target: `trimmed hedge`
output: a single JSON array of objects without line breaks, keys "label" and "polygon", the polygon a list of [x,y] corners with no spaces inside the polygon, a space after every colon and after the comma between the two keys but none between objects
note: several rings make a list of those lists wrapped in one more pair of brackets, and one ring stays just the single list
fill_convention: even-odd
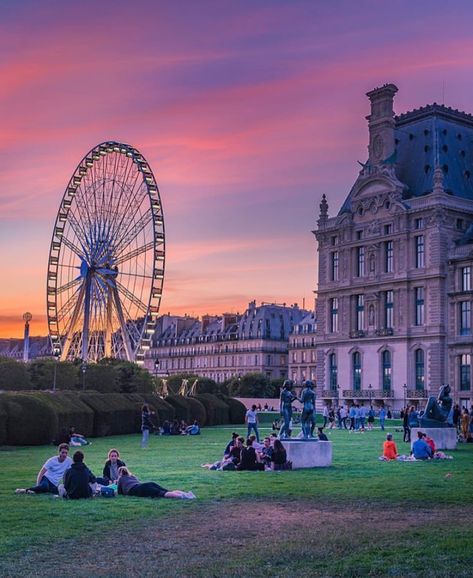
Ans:
[{"label": "trimmed hedge", "polygon": [[206,425],[207,417],[205,406],[200,401],[193,397],[188,397],[187,401],[190,407],[190,418],[189,422],[192,423],[195,419],[201,427]]},{"label": "trimmed hedge", "polygon": [[7,427],[8,413],[6,403],[3,399],[3,396],[0,396],[0,445],[5,445],[7,442]]},{"label": "trimmed hedge", "polygon": [[62,392],[51,393],[43,392],[38,392],[30,395],[33,395],[47,404],[56,412],[58,423],[54,440],[56,444],[67,441],[70,427],[73,426],[77,432],[87,437],[93,436],[94,428],[94,412],[90,407],[80,400],[77,394]]},{"label": "trimmed hedge", "polygon": [[42,445],[52,443],[56,435],[57,430],[58,420],[56,413],[49,404],[39,398],[35,394],[13,393],[2,394],[2,398],[6,406],[8,415],[7,422],[7,444],[12,445]]},{"label": "trimmed hedge", "polygon": [[206,421],[206,425],[220,425],[229,423],[229,406],[222,400],[211,394],[199,394],[194,397],[203,404],[206,410],[207,419]]},{"label": "trimmed hedge", "polygon": [[136,409],[123,395],[111,393],[110,394],[88,393],[78,393],[79,399],[94,411],[94,429],[93,436],[100,437],[110,435],[117,435],[121,434],[134,433]]},{"label": "trimmed hedge", "polygon": [[169,395],[165,398],[166,402],[173,406],[175,413],[175,419],[179,420],[179,421],[183,420],[188,424],[190,417],[190,405],[187,398],[183,396],[175,395]]},{"label": "trimmed hedge", "polygon": [[222,395],[218,397],[229,406],[229,418],[231,424],[245,424],[246,409],[245,405],[237,399],[230,397]]}]

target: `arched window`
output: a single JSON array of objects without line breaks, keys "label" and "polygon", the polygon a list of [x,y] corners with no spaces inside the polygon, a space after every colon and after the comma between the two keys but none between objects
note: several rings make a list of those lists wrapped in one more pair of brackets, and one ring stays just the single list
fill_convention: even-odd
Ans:
[{"label": "arched window", "polygon": [[390,351],[386,350],[382,352],[382,376],[383,390],[390,390],[392,386],[392,370],[391,355]]},{"label": "arched window", "polygon": [[421,390],[425,389],[425,372],[424,351],[421,349],[417,349],[415,352],[415,382],[416,390]]},{"label": "arched window", "polygon": [[329,356],[329,385],[332,390],[336,389],[338,380],[337,373],[337,361],[336,354],[332,352]]},{"label": "arched window", "polygon": [[361,390],[361,354],[358,352],[354,352],[352,355],[352,366],[353,388],[355,390]]}]

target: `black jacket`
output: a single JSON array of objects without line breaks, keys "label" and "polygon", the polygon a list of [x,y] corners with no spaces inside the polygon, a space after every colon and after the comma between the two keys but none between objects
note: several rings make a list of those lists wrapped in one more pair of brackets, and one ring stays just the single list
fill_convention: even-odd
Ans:
[{"label": "black jacket", "polygon": [[92,493],[89,483],[93,483],[97,480],[95,477],[84,463],[73,463],[71,467],[66,472],[64,476],[64,484],[68,498],[75,499],[86,498],[91,497]]},{"label": "black jacket", "polygon": [[[109,481],[112,481],[111,476],[111,471],[110,467],[111,465],[111,461],[107,460],[104,466],[103,471],[103,478],[104,478]],[[126,466],[125,462],[121,461],[122,460],[117,459],[117,464],[118,468],[124,466]]]}]

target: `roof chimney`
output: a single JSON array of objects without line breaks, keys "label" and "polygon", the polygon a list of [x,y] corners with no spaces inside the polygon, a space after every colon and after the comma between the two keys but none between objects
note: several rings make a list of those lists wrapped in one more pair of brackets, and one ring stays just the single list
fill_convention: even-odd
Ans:
[{"label": "roof chimney", "polygon": [[395,149],[394,134],[395,121],[394,120],[393,101],[398,89],[394,84],[386,84],[367,93],[371,103],[371,114],[367,116],[369,131],[369,164],[376,165],[381,163],[393,155]]}]

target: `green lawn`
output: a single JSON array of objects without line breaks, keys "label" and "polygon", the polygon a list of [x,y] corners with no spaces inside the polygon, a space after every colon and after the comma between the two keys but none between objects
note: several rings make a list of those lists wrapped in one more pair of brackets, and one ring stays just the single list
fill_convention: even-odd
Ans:
[{"label": "green lawn", "polygon": [[[356,434],[335,430],[327,432],[333,443],[333,464],[331,468],[285,472],[212,472],[199,467],[201,463],[218,459],[234,427],[205,429],[200,437],[151,437],[149,450],[141,450],[138,435],[96,439],[85,450],[86,462],[95,473],[100,473],[110,447],[118,448],[131,470],[143,481],[154,480],[170,489],[192,490],[198,497],[197,501],[151,500],[121,497],[73,502],[46,496],[15,496],[14,488],[31,486],[42,463],[56,451],[52,446],[16,448],[0,448],[0,463],[4,481],[0,489],[0,575],[125,576],[131,575],[194,576],[299,576],[307,571],[316,576],[470,576],[473,565],[473,445],[459,445],[451,461],[404,463],[385,463],[377,460],[385,434],[379,430]],[[400,432],[392,432],[402,454],[409,452]],[[55,559],[61,570],[53,573],[48,560]],[[157,557],[161,574],[156,574]]]}]

